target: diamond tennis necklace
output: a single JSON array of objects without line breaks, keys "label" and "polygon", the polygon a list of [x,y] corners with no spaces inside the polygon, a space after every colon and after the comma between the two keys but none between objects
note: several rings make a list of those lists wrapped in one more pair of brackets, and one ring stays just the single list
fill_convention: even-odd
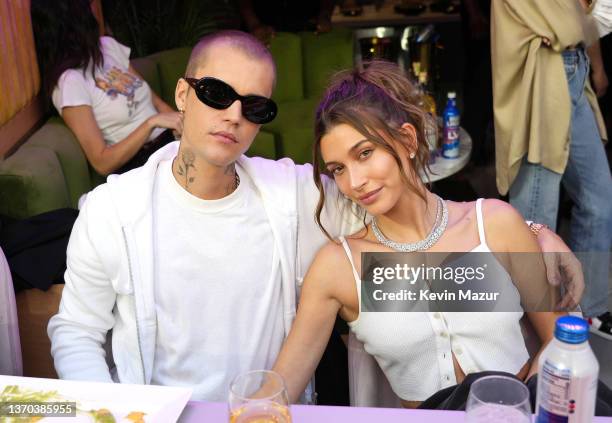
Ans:
[{"label": "diamond tennis necklace", "polygon": [[373,218],[371,227],[375,236],[380,243],[396,251],[403,252],[410,252],[427,250],[435,244],[445,230],[448,222],[448,209],[444,200],[436,195],[437,199],[437,206],[436,219],[430,233],[425,239],[411,243],[402,243],[393,241],[385,237],[377,226],[376,217]]}]

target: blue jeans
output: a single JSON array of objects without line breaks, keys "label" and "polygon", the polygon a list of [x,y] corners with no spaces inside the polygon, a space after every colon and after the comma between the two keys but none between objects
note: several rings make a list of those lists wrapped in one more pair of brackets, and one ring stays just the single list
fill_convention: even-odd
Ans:
[{"label": "blue jeans", "polygon": [[510,203],[521,212],[526,219],[547,224],[550,228],[556,229],[561,182],[574,203],[572,214],[569,245],[581,261],[584,272],[586,287],[581,306],[585,316],[592,317],[605,313],[608,309],[608,284],[612,230],[612,177],[593,111],[584,94],[586,79],[589,75],[589,61],[583,49],[578,49],[563,52],[563,59],[572,103],[571,118],[571,133],[569,157],[565,173],[561,175],[524,159],[516,179],[510,188]]}]

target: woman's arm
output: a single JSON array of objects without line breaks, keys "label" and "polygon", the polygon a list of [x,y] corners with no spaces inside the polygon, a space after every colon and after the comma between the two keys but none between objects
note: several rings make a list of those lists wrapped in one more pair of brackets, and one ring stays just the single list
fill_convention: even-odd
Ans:
[{"label": "woman's arm", "polygon": [[483,210],[487,240],[491,249],[504,265],[521,296],[521,302],[525,311],[549,311],[555,309],[558,299],[558,288],[550,284],[547,279],[547,272],[543,255],[536,238],[524,221],[521,215],[510,204],[497,200],[486,200],[483,205]]},{"label": "woman's arm", "polygon": [[338,287],[338,281],[346,277],[346,266],[338,265],[347,261],[341,248],[334,244],[328,244],[319,251],[305,277],[295,321],[279,355],[273,369],[283,377],[287,386],[290,402],[295,402],[304,390],[315,371],[327,344],[334,325],[336,316],[342,305],[334,292]]},{"label": "woman's arm", "polygon": [[[483,206],[486,224],[489,244],[493,251],[506,251],[509,255],[512,280],[521,285],[529,285],[529,289],[521,289],[521,286],[517,287],[522,295],[542,295],[542,290],[550,287],[546,281],[546,272],[540,253],[541,251],[535,236],[526,226],[522,217],[513,207],[504,202],[496,200],[487,200]],[[527,378],[537,372],[537,363],[539,355],[553,337],[555,322],[558,317],[567,313],[527,311],[527,316],[541,342],[541,347],[532,362]],[[541,285],[540,289],[536,285]]]},{"label": "woman's arm", "polygon": [[161,113],[153,116],[145,121],[125,138],[112,146],[108,146],[103,139],[102,133],[95,119],[92,108],[86,105],[72,106],[62,108],[61,115],[66,124],[74,133],[88,160],[97,172],[103,176],[111,173],[129,161],[144,144],[155,127],[171,128],[179,131],[183,128],[180,116],[177,112],[169,113]]},{"label": "woman's arm", "polygon": [[532,360],[530,368],[525,380],[528,380],[533,375],[537,373],[539,356],[554,336],[554,331],[556,319],[561,316],[567,313],[555,312],[529,312],[531,313],[526,313],[529,320],[540,340],[541,346],[537,353]]}]

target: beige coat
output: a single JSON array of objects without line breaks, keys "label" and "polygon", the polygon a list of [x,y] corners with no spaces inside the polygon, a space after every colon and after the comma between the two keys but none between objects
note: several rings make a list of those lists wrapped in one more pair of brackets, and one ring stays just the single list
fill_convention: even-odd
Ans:
[{"label": "beige coat", "polygon": [[[528,162],[539,163],[546,168],[558,173],[564,173],[569,153],[571,101],[561,53],[564,49],[583,43],[588,44],[597,38],[594,24],[581,8],[578,0],[492,0],[491,20],[492,34],[492,59],[496,152],[497,188],[504,196],[517,175],[522,159],[527,153]],[[607,139],[604,125],[594,92],[587,81],[586,95],[595,113],[602,139]],[[542,41],[543,36],[551,41],[551,48],[544,45]]]}]

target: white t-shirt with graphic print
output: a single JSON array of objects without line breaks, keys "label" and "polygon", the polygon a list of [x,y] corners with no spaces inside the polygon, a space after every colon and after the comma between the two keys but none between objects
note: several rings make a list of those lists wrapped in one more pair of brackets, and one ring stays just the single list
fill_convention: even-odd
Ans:
[{"label": "white t-shirt with graphic print", "polygon": [[[107,145],[112,145],[124,139],[147,119],[157,113],[152,101],[151,89],[146,82],[129,72],[129,63],[130,49],[121,44],[111,37],[104,36],[99,39],[104,62],[103,66],[95,69],[95,78],[92,77],[90,62],[84,74],[83,69],[69,69],[62,73],[52,94],[52,101],[61,116],[63,107],[86,105],[91,106],[96,121],[101,130],[104,139]],[[164,128],[157,128],[151,133],[149,140],[154,139],[162,132]]]}]

